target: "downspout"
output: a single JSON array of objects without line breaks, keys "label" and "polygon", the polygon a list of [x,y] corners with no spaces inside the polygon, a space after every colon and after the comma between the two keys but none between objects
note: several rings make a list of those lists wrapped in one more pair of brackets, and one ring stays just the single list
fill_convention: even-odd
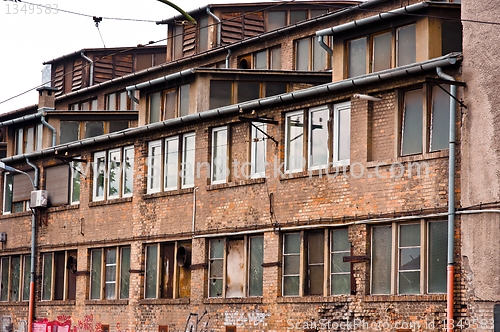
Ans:
[{"label": "downspout", "polygon": [[227,51],[227,55],[225,61],[225,68],[228,69],[229,67],[229,59],[231,56],[231,49],[228,48]]},{"label": "downspout", "polygon": [[218,48],[221,44],[221,21],[216,15],[211,12],[209,7],[206,8],[206,13],[217,21],[217,30],[216,45]]},{"label": "downspout", "polygon": [[92,86],[93,84],[94,68],[94,64],[93,60],[92,60],[84,54],[83,50],[81,53],[80,52],[82,58],[83,58],[90,63],[89,84],[89,86]]},{"label": "downspout", "polygon": [[193,204],[192,221],[192,234],[193,238],[195,234],[195,230],[196,214],[196,193],[199,188],[197,187],[196,186],[193,190]]},{"label": "downspout", "polygon": [[319,45],[329,53],[330,57],[334,56],[333,55],[333,51],[323,40],[324,35],[318,35],[317,38]]},{"label": "downspout", "polygon": [[[448,240],[447,277],[447,331],[453,331],[454,303],[454,233],[455,229],[454,225],[455,215],[455,139],[455,121],[457,86],[451,83],[450,90],[450,104],[449,127],[449,162],[448,199]],[[456,81],[453,77],[447,74],[443,73],[441,67],[437,67],[436,70],[439,77],[449,81]]]},{"label": "downspout", "polygon": [[[34,315],[35,305],[35,272],[36,274],[35,265],[35,257],[36,253],[35,249],[36,233],[36,210],[32,208],[32,215],[31,248],[31,258],[30,281],[29,306],[28,319],[28,332],[32,332],[33,319]],[[26,156],[26,163],[34,169],[34,173],[33,188],[34,191],[38,190],[39,176],[39,170],[37,166],[30,162]]]},{"label": "downspout", "polygon": [[52,146],[56,146],[57,131],[55,128],[46,121],[45,117],[47,114],[43,109],[38,111],[42,112],[41,113],[41,117],[40,117],[42,124],[46,126],[48,129],[52,131]]}]

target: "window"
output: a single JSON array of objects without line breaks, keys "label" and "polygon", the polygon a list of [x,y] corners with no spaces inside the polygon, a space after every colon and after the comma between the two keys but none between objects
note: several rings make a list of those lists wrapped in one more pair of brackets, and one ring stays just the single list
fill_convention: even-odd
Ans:
[{"label": "window", "polygon": [[357,38],[346,41],[347,56],[346,77],[350,78],[366,74],[368,72],[375,72],[409,64],[416,62],[416,24],[412,24],[403,26],[387,31],[366,36],[361,36]]},{"label": "window", "polygon": [[191,271],[189,268],[191,261],[191,243],[180,241],[178,242],[173,242],[150,244],[146,245],[145,250],[145,275],[144,298],[190,298]]},{"label": "window", "polygon": [[129,124],[129,120],[118,120],[114,121],[61,121],[60,123],[59,144],[64,144],[87,138],[89,138],[105,134],[114,132],[128,128]]},{"label": "window", "polygon": [[79,140],[80,138],[80,122],[76,121],[61,121],[60,124],[60,144],[63,144]]},{"label": "window", "polygon": [[209,33],[208,20],[208,16],[203,16],[205,17],[201,17],[198,21],[199,28],[198,35],[199,33],[198,44],[198,51],[201,52],[206,51],[209,49],[208,40]]},{"label": "window", "polygon": [[91,263],[90,278],[90,294],[89,298],[95,300],[105,300],[128,299],[129,295],[130,273],[130,247],[110,247],[108,248],[91,249],[90,254]]},{"label": "window", "polygon": [[[283,235],[282,282],[282,292],[283,296],[325,295],[333,295],[350,294],[351,290],[351,272],[350,263],[343,262],[343,257],[351,255],[351,245],[348,239],[348,231],[345,227],[341,229],[310,231],[306,232],[286,233]],[[325,257],[325,252],[330,254]]]},{"label": "window", "polygon": [[134,157],[134,149],[132,145],[127,147],[115,149],[107,151],[96,152],[94,155],[93,174],[93,200],[98,201],[108,199],[112,199],[131,196],[133,192],[133,179]]},{"label": "window", "polygon": [[0,257],[0,273],[1,279],[0,300],[1,302],[12,301],[25,301],[29,300],[30,274],[30,255],[16,255],[14,256],[8,256]]},{"label": "window", "polygon": [[247,236],[239,238],[227,238],[211,239],[209,242],[209,249],[208,296],[212,298],[220,297],[225,298],[238,298],[256,296],[262,296],[263,290],[263,236],[258,235],[254,236]]},{"label": "window", "polygon": [[294,24],[298,22],[324,14],[329,11],[325,9],[312,9],[310,10],[292,10],[288,11],[284,10],[273,11],[269,11],[267,15],[267,31],[273,30],[289,25]]},{"label": "window", "polygon": [[71,198],[70,179],[71,172],[71,168],[65,164],[54,166],[45,168],[45,188],[48,194],[48,201],[50,206],[54,206],[65,205],[69,203]]},{"label": "window", "polygon": [[319,45],[314,36],[295,41],[295,69],[305,71],[319,71],[323,70],[328,69],[329,64],[328,59],[328,53]]},{"label": "window", "polygon": [[213,109],[233,104],[255,99],[281,94],[287,92],[288,83],[274,82],[252,82],[240,81],[236,82],[226,81],[220,81],[212,80],[210,83],[210,101],[209,108]]},{"label": "window", "polygon": [[266,165],[266,137],[264,134],[267,127],[265,123],[252,123],[251,130],[251,178],[258,178],[265,177]]},{"label": "window", "polygon": [[181,25],[176,25],[173,30],[172,43],[172,56],[173,60],[175,60],[183,57],[183,47],[184,27]]},{"label": "window", "polygon": [[165,90],[161,92],[157,92],[153,93],[148,96],[149,119],[149,123],[153,123],[170,119],[183,116],[190,114],[189,100],[190,88],[190,84],[185,84],[176,88]]},{"label": "window", "polygon": [[42,253],[43,262],[42,273],[42,300],[46,301],[61,300],[75,300],[76,296],[76,283],[77,251],[60,251],[62,252]]},{"label": "window", "polygon": [[34,151],[42,150],[42,141],[43,125],[41,124],[31,126],[22,128],[16,130],[16,154],[30,153]]},{"label": "window", "polygon": [[91,99],[89,100],[83,101],[78,103],[72,104],[69,107],[70,110],[80,110],[84,111],[91,110],[97,110],[97,99]]},{"label": "window", "polygon": [[31,191],[33,191],[33,185],[32,180],[34,176],[34,172],[32,170],[31,172],[27,172],[28,176],[25,174],[15,174],[5,173],[4,182],[4,192],[3,213],[5,214],[29,211],[29,204],[31,197]]},{"label": "window", "polygon": [[148,168],[147,179],[147,193],[157,193],[155,192],[174,190],[184,188],[189,188],[194,186],[195,157],[195,133],[189,133],[179,136],[175,136],[160,140],[149,142],[148,147],[148,160],[147,164]]},{"label": "window", "polygon": [[315,107],[305,111],[291,112],[285,115],[285,171],[289,173],[302,171],[305,165],[311,170],[327,168],[330,164],[337,166],[348,165],[350,161],[350,102],[346,102],[333,105],[333,111],[326,105]]},{"label": "window", "polygon": [[122,91],[120,92],[113,93],[105,95],[105,110],[130,110],[131,108],[131,102],[127,95],[127,91]]},{"label": "window", "polygon": [[[404,91],[402,94],[402,110],[403,110],[401,127],[401,154],[402,156],[442,150],[448,148],[450,101],[449,95],[435,84],[431,88],[428,86],[414,90]],[[444,88],[447,92],[449,88]],[[429,103],[425,102],[429,99]]]},{"label": "window", "polygon": [[211,180],[212,184],[223,183],[227,182],[229,173],[229,128],[226,126],[222,127],[212,129],[212,151],[211,174],[212,172]]},{"label": "window", "polygon": [[[414,223],[395,223],[385,226],[376,226],[372,228],[372,241],[371,294],[419,294],[446,293],[447,231],[447,221],[422,221]],[[392,256],[396,260],[393,265]]]},{"label": "window", "polygon": [[73,204],[78,204],[80,201],[80,194],[81,182],[82,168],[81,163],[77,161],[72,161],[70,165],[71,165],[71,182],[70,203]]},{"label": "window", "polygon": [[277,46],[272,48],[257,52],[253,54],[252,69],[264,69],[281,70],[281,47]]}]

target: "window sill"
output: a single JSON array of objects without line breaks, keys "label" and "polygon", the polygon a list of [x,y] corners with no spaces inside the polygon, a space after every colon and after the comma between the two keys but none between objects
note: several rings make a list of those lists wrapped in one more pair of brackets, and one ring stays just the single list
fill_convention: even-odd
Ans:
[{"label": "window sill", "polygon": [[267,178],[257,178],[253,179],[249,179],[232,182],[217,184],[208,185],[206,188],[207,191],[217,190],[236,187],[249,185],[260,184],[265,183],[266,179]]},{"label": "window sill", "polygon": [[128,305],[129,301],[129,300],[125,299],[127,300],[86,300],[84,301],[85,305]]},{"label": "window sill", "polygon": [[433,152],[429,152],[418,154],[404,156],[400,156],[396,158],[396,162],[409,162],[426,160],[444,158],[449,156],[449,149],[444,149],[446,150],[442,150]]},{"label": "window sill", "polygon": [[364,302],[439,302],[446,301],[446,294],[414,294],[412,295],[364,295]]},{"label": "window sill", "polygon": [[177,299],[141,299],[137,302],[142,305],[183,305],[191,303],[189,298],[179,298]]},{"label": "window sill", "polygon": [[7,301],[1,301],[0,303],[0,307],[4,306],[8,307],[17,306],[27,306],[29,305],[29,301],[17,301],[13,302]]},{"label": "window sill", "polygon": [[142,197],[144,199],[150,199],[162,197],[173,196],[186,194],[193,193],[194,189],[193,187],[189,187],[191,188],[186,188],[168,191],[164,191],[155,193],[151,193],[143,194]]},{"label": "window sill", "polygon": [[89,207],[106,206],[104,205],[118,204],[122,203],[131,202],[133,198],[134,197],[125,197],[127,198],[108,199],[109,200],[98,201],[94,201],[89,203]]},{"label": "window sill", "polygon": [[78,209],[80,208],[80,204],[69,204],[67,205],[55,206],[47,208],[47,211],[50,212],[54,212],[70,210]]},{"label": "window sill", "polygon": [[0,217],[0,219],[7,219],[20,217],[31,216],[32,214],[32,212],[30,211],[25,211],[21,212],[16,212],[4,214],[3,213]]},{"label": "window sill", "polygon": [[290,303],[320,303],[329,302],[342,303],[346,303],[350,301],[350,295],[337,295],[335,296],[301,296],[303,297],[297,296],[283,296],[277,298],[277,303],[281,304]]},{"label": "window sill", "polygon": [[350,171],[350,165],[340,165],[338,166],[332,166],[328,168],[316,169],[311,169],[304,171],[297,172],[291,173],[286,173],[280,177],[280,181],[305,178],[308,177],[310,178],[315,177],[334,177],[344,175]]},{"label": "window sill", "polygon": [[72,306],[76,305],[76,301],[74,300],[56,300],[52,301],[39,301],[37,302],[37,306]]},{"label": "window sill", "polygon": [[248,297],[246,298],[204,298],[203,300],[203,304],[262,304],[264,300],[260,297]]}]

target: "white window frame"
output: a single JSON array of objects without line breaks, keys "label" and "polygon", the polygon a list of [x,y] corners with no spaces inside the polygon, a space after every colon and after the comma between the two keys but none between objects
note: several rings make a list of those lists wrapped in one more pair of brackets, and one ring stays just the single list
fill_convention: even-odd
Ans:
[{"label": "white window frame", "polygon": [[[304,165],[304,156],[303,145],[305,140],[304,136],[306,128],[304,128],[305,124],[305,120],[304,111],[300,110],[301,111],[290,112],[285,114],[285,164],[284,162],[285,168],[285,173],[289,174],[290,173],[299,172],[303,171]],[[288,128],[288,126],[290,119],[295,116],[301,116],[303,124],[302,129],[302,149],[298,157],[302,158],[300,163],[300,167],[291,168],[290,163],[290,150],[289,146],[290,134]]]},{"label": "white window frame", "polygon": [[[122,175],[120,171],[122,168],[122,159],[121,148],[114,149],[108,150],[107,161],[107,175],[108,173],[107,182],[107,194],[108,192],[107,199],[115,199],[120,197],[121,191],[120,185],[121,181],[121,177]],[[113,182],[117,184],[118,188],[111,188],[112,183],[110,178],[112,169],[114,170],[118,169],[118,172],[115,172],[115,178],[117,178]],[[112,160],[112,156],[116,154],[118,155],[118,159],[117,164]],[[116,190],[116,193],[110,194],[112,189]]]},{"label": "white window frame", "polygon": [[[73,200],[74,190],[74,186],[75,178],[78,178],[78,182],[80,186],[80,193],[81,195],[81,173],[80,175],[81,169],[81,163],[76,161],[72,161],[71,163],[70,170],[70,198],[69,200],[71,205],[76,205],[80,203],[80,194],[78,197],[78,200]],[[81,157],[76,157],[77,160]]]},{"label": "white window frame", "polygon": [[[148,169],[147,174],[147,194],[156,193],[161,192],[162,165],[161,151],[161,140],[156,140],[148,143],[148,150],[147,165]],[[153,150],[160,151],[160,155],[153,155]]]},{"label": "white window frame", "polygon": [[[93,201],[101,201],[105,200],[106,194],[106,172],[107,156],[106,151],[99,151],[94,154],[94,161],[93,184]],[[103,191],[102,195],[98,195],[98,179],[101,172],[101,164],[99,164],[99,159],[104,158],[102,165],[103,186],[102,191]]]},{"label": "white window frame", "polygon": [[[100,201],[131,197],[133,194],[133,186],[131,193],[124,194],[124,189],[125,173],[126,169],[123,162],[127,152],[132,152],[132,159],[133,161],[134,146],[132,145],[122,147],[94,153],[93,185],[92,193],[93,201]],[[116,174],[116,181],[118,186],[116,194],[110,195],[110,183],[109,178],[112,161],[110,160],[110,156],[115,153],[118,153],[120,157],[118,171]],[[98,162],[99,158],[104,158],[103,167],[103,174],[104,178],[103,183],[103,195],[97,195],[97,182],[100,172],[100,168]],[[133,163],[129,174],[133,180],[134,174]]]},{"label": "white window frame", "polygon": [[349,110],[349,134],[347,138],[349,141],[349,145],[350,147],[351,133],[350,126],[351,122],[350,117],[351,119],[351,105],[350,101],[341,103],[334,105],[333,124],[333,165],[338,166],[350,165],[350,157],[347,159],[339,159],[339,149],[338,145],[341,140],[346,138],[340,137],[341,133],[339,124],[340,124],[339,118],[341,113],[339,112]]},{"label": "white window frame", "polygon": [[[267,132],[267,127],[266,123],[252,123],[251,130],[251,178],[266,178],[267,150],[267,143],[266,136],[261,132]],[[258,163],[258,158],[261,158],[262,155],[264,158],[264,169],[260,172],[256,170]]]},{"label": "white window frame", "polygon": [[[329,126],[330,120],[330,110],[327,105],[324,105],[316,107],[310,108],[308,112],[308,140],[307,144],[308,152],[308,158],[307,163],[310,170],[324,169],[328,167],[330,156],[330,140],[331,135]],[[319,165],[313,166],[311,164],[313,160],[312,155],[313,151],[312,147],[313,141],[313,132],[312,113],[319,112],[322,111],[327,111],[327,117],[324,121],[324,126],[327,132],[326,146],[326,150],[327,158],[326,163]]]},{"label": "white window frame", "polygon": [[[229,126],[221,126],[223,127],[212,128],[212,142],[211,165],[211,184],[219,184],[228,182],[229,164]],[[220,142],[218,138],[220,133],[225,132],[226,136],[225,143],[224,141]],[[219,148],[223,152],[221,156],[216,155]],[[223,168],[219,171],[219,167]]]},{"label": "white window frame", "polygon": [[[134,186],[133,187],[134,177],[134,161],[135,151],[134,146],[127,146],[123,148],[121,167],[122,165],[121,183],[122,191],[122,197],[129,197],[133,196]],[[130,193],[126,193],[126,181],[128,177],[131,177],[132,184]],[[130,160],[130,171],[128,174],[127,170],[126,163]],[[131,157],[130,155],[131,152]]]},{"label": "white window frame", "polygon": [[[179,136],[172,136],[174,137],[169,137],[164,140],[164,163],[163,182],[164,180],[163,186],[163,190],[166,191],[177,190],[179,187],[180,178],[179,175],[179,156],[181,151],[179,151]],[[170,169],[169,166],[172,165],[175,170],[175,185],[168,185],[167,177]],[[170,142],[174,145],[175,149],[173,152],[169,151]],[[170,160],[170,157],[174,158],[174,160]]]},{"label": "white window frame", "polygon": [[[182,134],[182,149],[181,178],[181,188],[194,188],[194,182],[196,174],[195,175],[196,167],[195,163],[196,157],[196,137],[194,132],[190,133]],[[193,152],[192,160],[188,160],[188,151],[186,141],[189,139],[193,139]],[[187,183],[186,180],[187,178],[186,173],[190,171],[193,179],[193,183]]]}]

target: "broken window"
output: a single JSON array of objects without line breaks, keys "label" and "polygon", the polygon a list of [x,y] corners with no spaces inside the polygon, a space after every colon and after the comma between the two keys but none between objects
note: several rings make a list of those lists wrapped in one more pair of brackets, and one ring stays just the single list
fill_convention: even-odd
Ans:
[{"label": "broken window", "polygon": [[208,291],[209,297],[236,298],[240,298],[250,296],[262,296],[263,282],[263,272],[262,268],[263,258],[263,236],[246,236],[238,238],[229,238],[211,239],[209,242],[209,252]]},{"label": "broken window", "polygon": [[150,244],[146,245],[145,252],[145,290],[144,297],[152,299],[155,298],[188,298],[190,295],[191,271],[189,268],[191,263],[191,243],[187,241],[170,242]]},{"label": "broken window", "polygon": [[43,260],[42,275],[42,300],[48,301],[61,300],[74,300],[76,297],[76,267],[77,251],[61,251],[59,252],[44,253],[42,256]]},{"label": "broken window", "polygon": [[91,260],[90,283],[90,299],[97,300],[107,300],[124,299],[128,298],[129,292],[128,290],[130,281],[130,247],[111,247],[105,248],[92,249],[90,252]]},{"label": "broken window", "polygon": [[63,144],[79,140],[80,138],[80,122],[76,121],[61,121],[60,124],[60,144]]},{"label": "broken window", "polygon": [[0,301],[4,302],[9,301],[27,301],[29,297],[30,269],[30,255],[15,255],[13,256],[5,256],[0,258],[0,280],[1,284],[0,293]]}]

